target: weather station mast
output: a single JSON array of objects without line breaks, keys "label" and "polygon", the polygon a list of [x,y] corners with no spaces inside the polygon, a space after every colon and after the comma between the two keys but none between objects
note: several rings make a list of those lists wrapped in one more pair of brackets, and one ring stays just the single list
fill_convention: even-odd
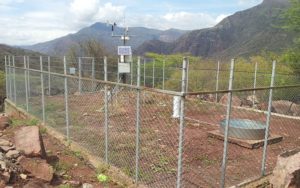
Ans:
[{"label": "weather station mast", "polygon": [[119,38],[122,40],[123,44],[122,46],[118,46],[118,57],[119,55],[118,62],[118,82],[122,81],[122,83],[126,83],[126,74],[130,74],[131,70],[132,58],[132,51],[131,46],[126,45],[126,43],[131,39],[129,38],[133,36],[128,34],[130,33],[129,32],[128,27],[124,27],[124,33],[120,35],[116,35],[115,32],[117,25],[116,23],[115,23],[111,25],[112,35],[110,36]]}]

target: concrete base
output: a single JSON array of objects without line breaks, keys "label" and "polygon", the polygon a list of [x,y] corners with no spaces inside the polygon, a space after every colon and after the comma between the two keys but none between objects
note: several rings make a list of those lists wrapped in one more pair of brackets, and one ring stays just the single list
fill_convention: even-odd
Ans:
[{"label": "concrete base", "polygon": [[[235,144],[240,146],[243,147],[250,149],[256,149],[262,147],[264,144],[264,140],[246,140],[230,137],[228,139],[229,144],[230,143]],[[224,136],[219,130],[216,130],[208,132],[208,136],[214,138],[221,140],[224,140]],[[282,141],[283,137],[278,135],[270,135],[268,141],[268,145],[277,143],[281,141]]]}]

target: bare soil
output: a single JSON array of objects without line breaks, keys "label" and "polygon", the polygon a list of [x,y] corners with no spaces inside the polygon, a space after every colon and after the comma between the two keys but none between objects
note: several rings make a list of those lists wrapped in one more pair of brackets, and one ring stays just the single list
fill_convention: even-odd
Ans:
[{"label": "bare soil", "polygon": [[[172,118],[172,106],[173,102],[171,96],[147,92],[142,92],[141,114],[139,156],[139,181],[150,187],[175,187],[176,183],[178,155],[179,120]],[[218,123],[226,117],[226,107],[218,104],[207,103],[194,98],[188,98],[186,102],[183,150],[183,174],[182,181],[183,187],[219,187],[221,172],[221,163],[223,156],[223,141],[208,137],[207,132],[218,129]],[[129,176],[134,178],[135,174],[136,134],[136,96],[135,92],[123,90],[109,102],[109,110],[108,153],[109,163],[119,168]],[[105,154],[104,117],[103,92],[92,94],[70,95],[69,100],[70,122],[70,138],[85,147],[93,154],[104,158]],[[252,150],[233,144],[229,144],[226,177],[226,185],[231,186],[253,177],[261,175],[262,148]],[[284,137],[282,142],[268,146],[266,169],[268,173],[273,169],[276,163],[277,155],[287,150],[299,147],[300,143],[300,120],[271,116],[270,132]],[[63,96],[46,97],[47,123],[64,134],[66,130],[64,119],[64,100]],[[231,118],[245,118],[265,122],[267,114],[248,110],[233,108]],[[93,180],[92,170],[90,175],[84,176],[85,180]],[[40,104],[30,103],[34,113],[34,106],[40,106]],[[74,177],[79,178],[75,171],[70,171]],[[67,157],[57,156],[63,160]],[[45,140],[47,149],[47,136]]]}]

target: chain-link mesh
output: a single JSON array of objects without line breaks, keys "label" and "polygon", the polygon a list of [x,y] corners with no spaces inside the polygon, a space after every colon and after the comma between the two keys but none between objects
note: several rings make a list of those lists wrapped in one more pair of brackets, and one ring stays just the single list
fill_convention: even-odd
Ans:
[{"label": "chain-link mesh", "polygon": [[[284,65],[278,63],[274,81],[274,87],[269,87],[272,79],[272,63],[263,64],[255,63],[245,64],[238,62],[234,71],[233,86],[234,90],[226,91],[230,82],[230,64],[223,63],[190,62],[190,66],[185,70],[183,64],[166,59],[141,59],[140,64],[140,85],[145,87],[136,88],[138,77],[138,64],[136,59],[131,65],[131,71],[125,78],[118,74],[118,62],[117,58],[85,57],[76,58],[46,57],[13,57],[9,56],[6,60],[8,98],[20,107],[42,120],[44,114],[46,124],[82,146],[93,155],[102,158],[110,164],[119,168],[127,175],[141,184],[152,187],[221,187],[222,176],[225,172],[225,186],[229,187],[240,183],[247,179],[269,173],[274,169],[278,155],[283,152],[298,147],[300,143],[299,135],[300,115],[300,94],[299,78],[288,71]],[[269,125],[268,147],[264,147],[266,126]],[[228,133],[228,142],[224,143],[226,128],[227,121],[229,126]],[[180,104],[184,105],[184,117],[175,111],[180,110]],[[221,167],[224,161],[226,155],[226,171],[222,171]],[[187,90],[181,92],[184,82],[187,86]],[[182,78],[182,71],[186,71],[187,78]],[[232,93],[232,101],[228,97],[228,93]],[[107,63],[107,72],[103,69]],[[105,82],[105,73],[109,82]]]}]

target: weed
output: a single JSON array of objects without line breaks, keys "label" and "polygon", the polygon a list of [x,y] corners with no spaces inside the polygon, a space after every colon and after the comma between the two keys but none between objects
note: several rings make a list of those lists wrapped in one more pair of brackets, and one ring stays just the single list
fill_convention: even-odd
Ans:
[{"label": "weed", "polygon": [[99,165],[96,170],[97,174],[107,173],[110,167],[110,165],[108,164],[102,163],[104,164]]},{"label": "weed", "polygon": [[47,129],[44,127],[40,127],[40,133],[43,135],[47,133]]},{"label": "weed", "polygon": [[12,126],[14,127],[26,125],[27,126],[33,126],[37,125],[39,121],[36,119],[12,119]]},{"label": "weed", "polygon": [[56,162],[53,166],[55,172],[58,173],[65,172],[71,169],[72,167],[72,165],[60,162],[59,160],[58,162]]},{"label": "weed", "polygon": [[209,158],[210,157],[206,154],[203,155],[195,158],[197,159],[195,160],[200,160],[203,165],[208,166],[212,165],[216,163],[216,160]]}]

